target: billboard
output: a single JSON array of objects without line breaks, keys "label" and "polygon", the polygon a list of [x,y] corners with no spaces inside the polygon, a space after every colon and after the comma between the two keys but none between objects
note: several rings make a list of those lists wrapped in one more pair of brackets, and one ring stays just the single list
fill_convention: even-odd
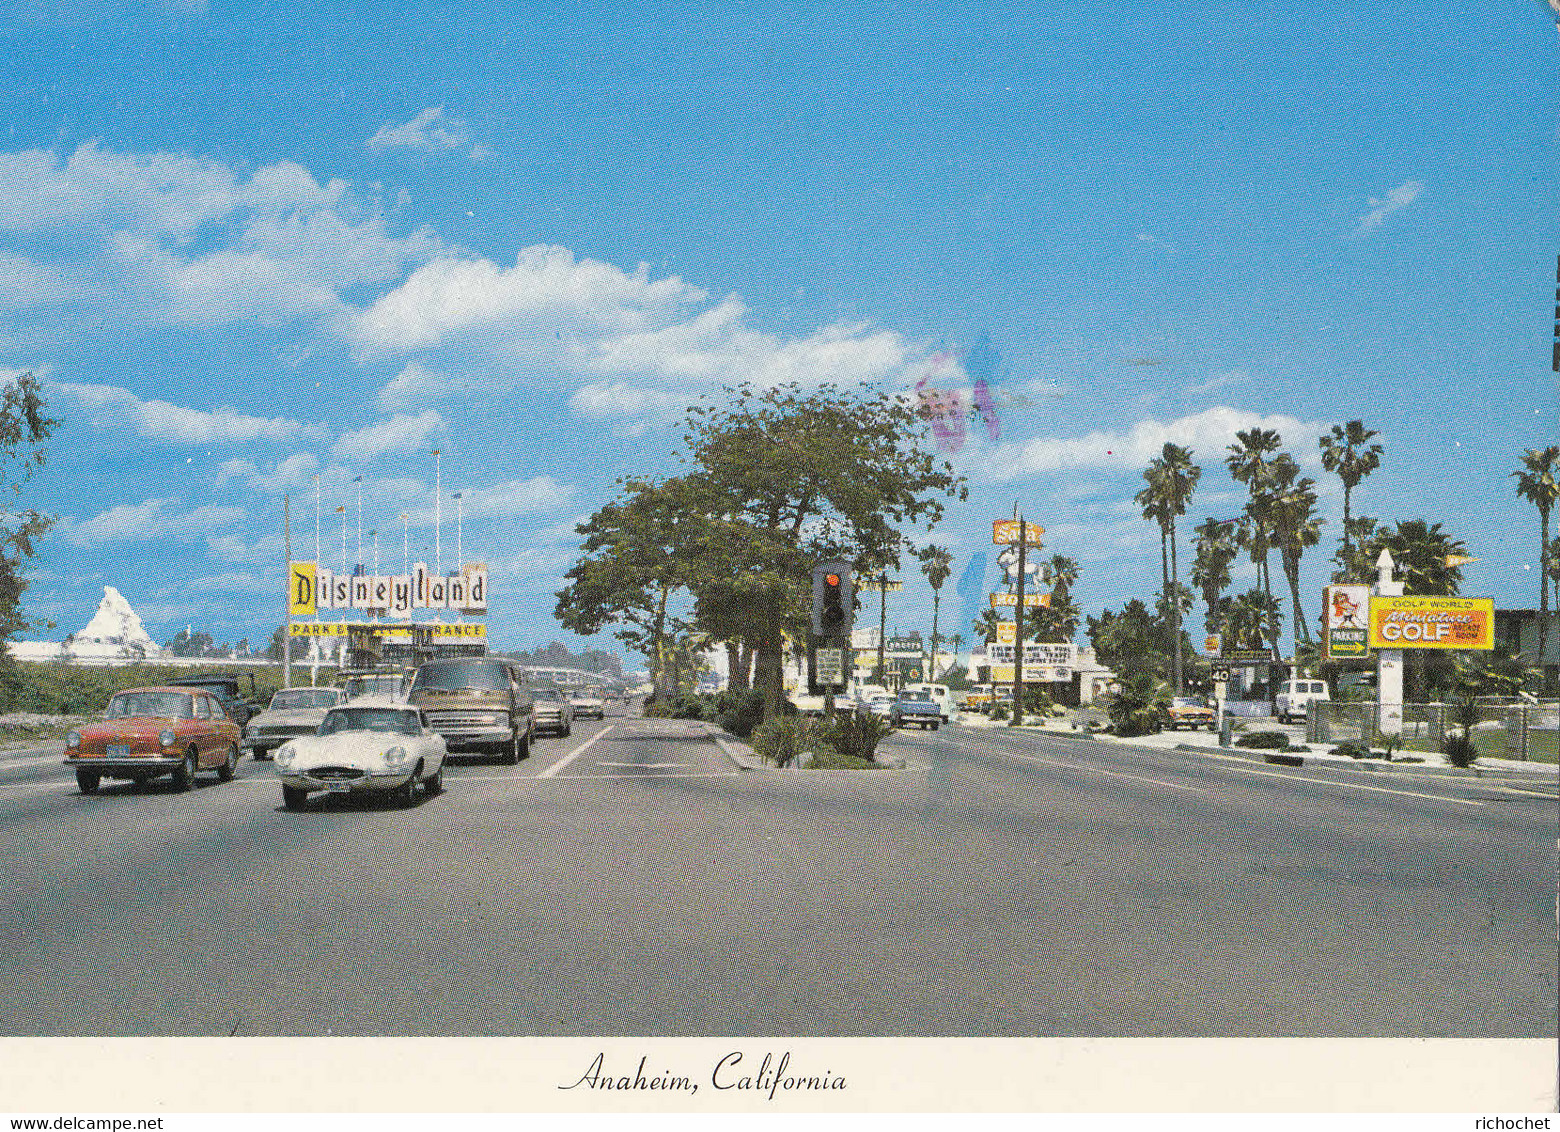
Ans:
[{"label": "billboard", "polygon": [[1373,597],[1369,598],[1368,647],[1374,649],[1430,648],[1484,650],[1493,650],[1494,598],[1466,598],[1437,596]]},{"label": "billboard", "polygon": [[289,564],[288,590],[290,616],[316,616],[324,609],[358,610],[404,616],[416,609],[448,609],[471,614],[487,613],[488,571],[485,564],[466,564],[458,574],[443,576],[430,572],[424,562],[415,563],[409,575],[338,574],[311,561],[294,561]]}]

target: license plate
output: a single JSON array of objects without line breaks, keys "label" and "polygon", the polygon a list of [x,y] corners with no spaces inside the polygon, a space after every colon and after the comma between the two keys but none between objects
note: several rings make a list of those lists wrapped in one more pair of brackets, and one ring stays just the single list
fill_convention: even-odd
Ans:
[{"label": "license plate", "polygon": [[343,781],[330,781],[325,784],[325,792],[334,793],[349,793],[351,789],[351,783]]},{"label": "license plate", "polygon": [[106,748],[106,756],[112,758],[122,758],[129,757],[131,753],[130,746],[123,744],[109,744]]}]

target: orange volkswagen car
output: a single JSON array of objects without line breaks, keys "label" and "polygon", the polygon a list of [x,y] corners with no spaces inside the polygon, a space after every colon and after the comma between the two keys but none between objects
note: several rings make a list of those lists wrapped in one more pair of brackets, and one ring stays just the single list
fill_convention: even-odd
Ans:
[{"label": "orange volkswagen car", "polygon": [[84,795],[95,792],[103,778],[128,779],[140,784],[164,774],[172,775],[176,790],[192,789],[198,770],[214,769],[222,782],[233,778],[242,733],[213,695],[200,689],[171,687],[149,687],[118,692],[110,699],[102,721],[67,733],[65,764],[74,767],[78,786]]}]

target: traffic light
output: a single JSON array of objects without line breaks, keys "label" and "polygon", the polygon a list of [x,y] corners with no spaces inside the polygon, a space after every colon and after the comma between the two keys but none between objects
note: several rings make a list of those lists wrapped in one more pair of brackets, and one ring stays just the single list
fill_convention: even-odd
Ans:
[{"label": "traffic light", "polygon": [[819,563],[813,572],[812,631],[815,637],[838,637],[848,635],[851,631],[854,609],[854,589],[850,564],[836,560]]}]

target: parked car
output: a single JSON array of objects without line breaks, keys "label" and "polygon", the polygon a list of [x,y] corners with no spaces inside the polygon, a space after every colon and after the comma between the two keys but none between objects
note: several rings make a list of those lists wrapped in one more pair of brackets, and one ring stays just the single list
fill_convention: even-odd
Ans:
[{"label": "parked car", "polygon": [[574,711],[571,701],[562,691],[554,688],[533,689],[535,727],[537,731],[546,730],[562,737],[571,734]]},{"label": "parked car", "polygon": [[288,741],[276,751],[275,766],[281,779],[284,805],[293,811],[302,807],[311,792],[351,794],[390,794],[405,807],[415,803],[420,784],[431,797],[443,791],[443,770],[447,752],[445,741],[428,726],[425,714],[414,707],[388,698],[355,700],[328,710],[315,735]]},{"label": "parked car", "polygon": [[1215,712],[1203,697],[1174,697],[1165,708],[1163,722],[1163,726],[1172,730],[1178,729],[1184,726],[1194,730],[1201,726],[1205,726],[1211,731],[1217,728]]},{"label": "parked car", "polygon": [[[200,688],[214,695],[222,705],[227,715],[242,729],[261,708],[252,698],[245,698],[240,689],[240,679],[236,676],[213,674],[177,678],[166,681],[166,686],[185,688]],[[250,696],[255,695],[255,681],[252,672],[248,677]]]},{"label": "parked car", "polygon": [[418,668],[407,693],[407,703],[424,710],[430,727],[442,736],[450,752],[481,751],[496,753],[503,762],[513,764],[528,756],[535,729],[532,694],[525,685],[523,669],[515,662],[498,656],[451,658],[429,661]]},{"label": "parked car", "polygon": [[862,707],[874,715],[884,718],[889,718],[895,699],[892,695],[884,692],[872,694],[863,701],[858,700]]},{"label": "parked car", "polygon": [[221,781],[232,780],[239,755],[240,731],[214,695],[201,688],[158,686],[121,691],[110,698],[102,720],[68,732],[65,744],[65,764],[74,767],[78,786],[83,794],[94,794],[103,778],[127,779],[139,784],[163,775],[171,775],[176,789],[191,790],[199,770],[214,769]]},{"label": "parked car", "polygon": [[1310,702],[1330,702],[1330,694],[1326,681],[1314,679],[1293,679],[1282,683],[1275,700],[1275,711],[1281,722],[1290,723],[1296,719],[1305,720]]},{"label": "parked car", "polygon": [[905,690],[893,701],[888,714],[889,723],[897,728],[913,725],[926,729],[936,730],[941,722],[940,707],[928,692]]},{"label": "parked car", "polygon": [[268,707],[253,717],[243,729],[242,747],[257,760],[268,759],[273,750],[289,739],[314,733],[328,709],[344,701],[345,697],[341,689],[329,687],[307,687],[280,690],[274,694]]},{"label": "parked car", "polygon": [[939,709],[941,722],[946,723],[950,722],[953,714],[958,710],[957,697],[946,685],[931,683],[908,684],[903,691],[926,692]]},{"label": "parked car", "polygon": [[604,718],[605,700],[602,688],[587,688],[574,691],[568,698],[576,717],[589,717],[600,720]]}]

